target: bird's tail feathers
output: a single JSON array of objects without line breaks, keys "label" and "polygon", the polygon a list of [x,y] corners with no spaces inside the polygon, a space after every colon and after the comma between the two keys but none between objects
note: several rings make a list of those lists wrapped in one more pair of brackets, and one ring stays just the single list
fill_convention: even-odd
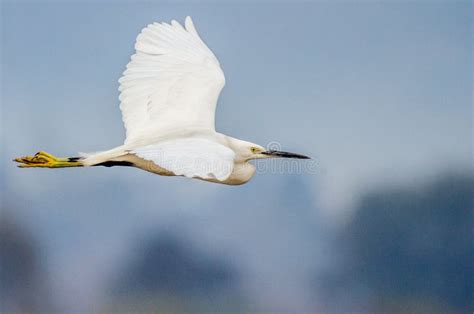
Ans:
[{"label": "bird's tail feathers", "polygon": [[80,153],[81,162],[82,162],[84,166],[95,166],[122,156],[127,154],[128,152],[123,146],[119,146],[110,150],[91,153]]}]

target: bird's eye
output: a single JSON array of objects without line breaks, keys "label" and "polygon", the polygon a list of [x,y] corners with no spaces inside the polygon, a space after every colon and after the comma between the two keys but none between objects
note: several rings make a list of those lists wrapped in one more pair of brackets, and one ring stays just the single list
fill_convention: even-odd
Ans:
[{"label": "bird's eye", "polygon": [[259,150],[255,147],[252,147],[251,150],[252,153],[255,153]]}]

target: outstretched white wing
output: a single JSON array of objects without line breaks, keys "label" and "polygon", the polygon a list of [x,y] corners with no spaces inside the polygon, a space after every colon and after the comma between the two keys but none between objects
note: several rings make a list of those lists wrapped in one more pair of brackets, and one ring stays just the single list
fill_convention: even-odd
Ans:
[{"label": "outstretched white wing", "polygon": [[120,106],[126,130],[126,138],[125,143],[178,129],[189,128],[201,128],[214,130],[215,107],[221,90],[225,84],[225,78],[218,61],[212,52],[200,38],[190,17],[186,17],[184,29],[178,22],[173,20],[171,24],[161,23],[156,23],[148,25],[137,38],[135,46],[136,51],[120,81]]},{"label": "outstretched white wing", "polygon": [[193,138],[182,139],[166,141],[132,150],[136,155],[146,160],[150,160],[159,166],[174,173],[176,175],[184,176],[192,178],[196,177],[204,179],[216,179],[220,181],[226,180],[233,171],[235,153],[232,150],[222,145],[207,139]]}]

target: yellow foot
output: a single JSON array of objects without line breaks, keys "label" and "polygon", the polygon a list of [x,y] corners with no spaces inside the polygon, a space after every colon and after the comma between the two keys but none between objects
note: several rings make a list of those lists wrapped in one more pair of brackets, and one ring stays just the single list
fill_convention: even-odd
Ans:
[{"label": "yellow foot", "polygon": [[41,151],[33,156],[29,156],[17,158],[13,160],[19,163],[18,167],[22,168],[39,167],[52,168],[75,167],[82,166],[82,163],[76,159],[72,158],[59,158],[45,152]]}]

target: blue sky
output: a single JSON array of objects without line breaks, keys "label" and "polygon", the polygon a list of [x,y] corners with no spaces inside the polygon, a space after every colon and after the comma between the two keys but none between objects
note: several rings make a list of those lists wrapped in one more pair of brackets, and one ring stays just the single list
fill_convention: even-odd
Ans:
[{"label": "blue sky", "polygon": [[[269,238],[288,242],[295,248],[292,256],[299,256],[311,243],[304,228],[299,228],[307,219],[320,218],[336,223],[348,217],[348,209],[362,191],[374,185],[403,180],[422,180],[444,169],[471,167],[472,135],[472,2],[346,2],[218,3],[164,4],[152,2],[127,3],[89,2],[2,2],[1,74],[2,82],[2,200],[14,210],[11,214],[31,228],[42,240],[49,254],[56,284],[80,295],[108,258],[113,260],[140,229],[181,228],[202,239],[200,245],[218,251],[227,247],[244,252],[242,257],[251,274],[262,274],[262,279],[252,286],[255,290],[272,282],[271,277],[291,268],[298,274],[288,280],[298,281],[307,269],[290,258],[267,269],[257,261],[278,256],[280,248],[268,246],[268,232],[288,227],[287,231]],[[96,151],[119,145],[125,138],[118,103],[118,80],[133,52],[133,43],[140,30],[153,21],[184,20],[185,15],[191,15],[199,33],[220,60],[227,82],[219,101],[216,120],[219,132],[265,145],[273,140],[281,143],[283,149],[314,156],[319,167],[317,172],[298,175],[261,174],[243,187],[226,187],[176,178],[161,178],[132,169],[67,169],[63,171],[22,170],[15,168],[9,159],[42,149],[58,155],[75,156],[78,151]],[[79,269],[78,254],[91,266],[82,284],[68,286],[67,273]],[[310,210],[303,210],[293,226],[286,226],[293,215],[284,205],[284,197],[296,200],[296,205],[313,204]],[[302,303],[300,289],[274,291],[269,293],[294,296],[281,302]],[[248,227],[253,220],[259,227]]]}]

